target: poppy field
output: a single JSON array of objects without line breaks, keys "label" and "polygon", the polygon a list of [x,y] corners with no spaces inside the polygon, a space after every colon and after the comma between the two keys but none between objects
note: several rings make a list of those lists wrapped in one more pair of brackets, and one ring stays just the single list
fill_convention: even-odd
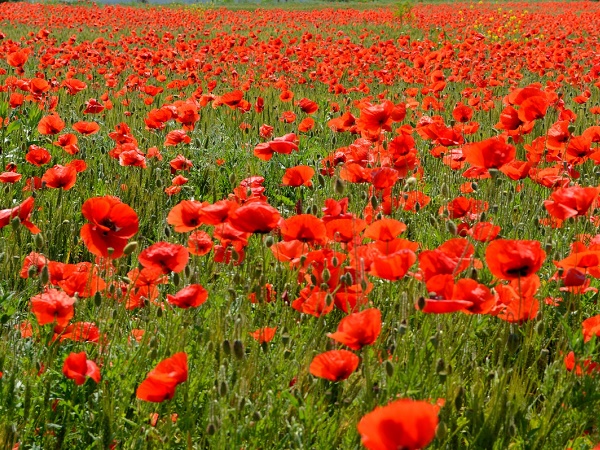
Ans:
[{"label": "poppy field", "polygon": [[139,449],[143,448],[288,449],[592,449],[600,445],[600,310],[597,303],[600,274],[600,2],[470,3],[307,10],[280,9],[232,10],[198,6],[158,7],[0,3],[0,447],[10,449]]}]

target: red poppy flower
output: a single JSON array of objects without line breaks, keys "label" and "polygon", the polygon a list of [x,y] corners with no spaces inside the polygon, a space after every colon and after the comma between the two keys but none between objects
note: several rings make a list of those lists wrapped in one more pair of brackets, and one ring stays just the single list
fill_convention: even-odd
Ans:
[{"label": "red poppy flower", "polygon": [[438,406],[422,401],[416,401],[408,399],[402,399],[390,403],[383,407],[378,407],[373,411],[363,416],[358,425],[358,432],[360,433],[363,445],[370,450],[395,450],[399,449],[414,450],[425,448],[434,438],[439,420],[438,415]]},{"label": "red poppy flower", "polygon": [[364,346],[373,344],[379,335],[381,330],[381,312],[376,308],[370,308],[357,313],[353,313],[343,318],[340,322],[335,333],[328,334],[329,337],[345,345],[354,350],[360,350]]},{"label": "red poppy flower", "polygon": [[583,188],[578,186],[572,186],[558,189],[552,193],[549,200],[544,201],[544,206],[553,217],[562,220],[577,216],[585,215],[594,201],[598,196],[598,188],[592,187]]},{"label": "red poppy flower", "polygon": [[20,69],[24,66],[28,59],[29,53],[24,49],[7,54],[9,55],[5,58],[7,62],[11,67]]},{"label": "red poppy flower", "polygon": [[73,165],[69,164],[65,166],[57,165],[47,170],[42,177],[42,183],[45,183],[45,186],[51,188],[67,190],[71,189],[75,184],[77,180],[77,170]]},{"label": "red poppy flower", "polygon": [[65,340],[70,340],[80,342],[89,342],[98,343],[100,336],[99,328],[92,322],[78,322],[63,328],[59,326],[55,327],[55,334],[52,340],[58,339],[61,343]]},{"label": "red poppy flower", "polygon": [[10,209],[0,210],[0,229],[8,225],[13,219],[18,218],[21,224],[27,228],[32,234],[37,234],[41,230],[30,221],[30,216],[33,210],[34,202],[34,197],[29,197],[19,205]]},{"label": "red poppy flower", "polygon": [[95,362],[88,360],[85,352],[77,353],[71,352],[65,360],[62,371],[66,377],[74,380],[77,385],[83,385],[87,377],[92,378],[97,383],[99,383],[101,379],[100,371]]},{"label": "red poppy flower", "polygon": [[202,203],[198,201],[190,200],[184,200],[172,208],[167,217],[167,223],[175,226],[175,232],[187,232],[195,229],[202,225],[203,207],[207,205],[207,203]]},{"label": "red poppy flower", "polygon": [[137,389],[136,394],[137,398],[145,401],[158,402],[173,398],[176,386],[188,380],[188,370],[187,357],[186,353],[180,352],[160,362],[153,370],[149,372],[146,378]]},{"label": "red poppy flower", "polygon": [[313,118],[309,117],[308,117],[304,119],[298,124],[298,131],[301,132],[307,132],[313,129],[315,125],[315,122]]},{"label": "red poppy flower", "polygon": [[52,135],[57,134],[65,128],[65,124],[62,120],[58,115],[57,113],[47,116],[43,117],[38,124],[37,128],[39,133],[43,135]]},{"label": "red poppy flower", "polygon": [[394,219],[384,218],[371,223],[366,229],[363,236],[369,238],[376,240],[383,241],[392,241],[407,229],[406,224]]},{"label": "red poppy flower", "polygon": [[539,241],[498,239],[490,243],[486,250],[485,256],[490,272],[495,276],[501,279],[510,280],[527,277],[535,273],[543,264],[546,254],[543,250]]},{"label": "red poppy flower", "polygon": [[333,350],[317,355],[312,361],[309,368],[310,373],[314,376],[335,382],[347,379],[356,369],[359,363],[359,357],[350,351],[344,350]]},{"label": "red poppy flower", "polygon": [[97,133],[100,129],[99,123],[94,122],[90,122],[80,121],[73,124],[72,128],[81,134],[85,135],[89,135]]},{"label": "red poppy flower", "polygon": [[75,298],[71,297],[61,290],[54,289],[50,289],[45,292],[37,295],[31,298],[31,308],[39,324],[43,325],[56,322],[62,327],[66,327],[71,319],[74,315],[74,310],[73,306],[76,300]]},{"label": "red poppy flower", "polygon": [[600,339],[600,315],[596,315],[585,320],[582,323],[584,342],[588,342],[595,336]]},{"label": "red poppy flower", "polygon": [[86,89],[87,88],[87,84],[77,79],[73,78],[69,78],[69,79],[64,80],[63,85],[66,88],[70,95],[74,95]]},{"label": "red poppy flower", "polygon": [[[129,238],[133,237],[137,233],[139,226],[139,220],[137,215],[131,207],[123,203],[117,197],[105,196],[89,198],[82,206],[82,212],[85,218],[91,223],[83,225],[80,233],[81,237],[89,251],[95,255],[114,259],[121,256]],[[112,252],[109,256],[108,248],[112,248]]]},{"label": "red poppy flower", "polygon": [[356,123],[357,127],[360,131],[373,132],[379,132],[380,130],[391,131],[391,125],[393,121],[392,114],[394,111],[395,105],[390,101],[385,101],[377,105],[366,104],[361,110],[359,118]]},{"label": "red poppy flower", "polygon": [[189,253],[187,249],[181,245],[177,244],[173,244],[166,242],[158,242],[140,252],[139,261],[143,267],[160,269],[165,274],[172,272],[181,272],[187,264],[189,259]]},{"label": "red poppy flower", "polygon": [[170,146],[175,146],[181,143],[189,144],[191,141],[191,137],[187,135],[185,130],[173,130],[167,134],[164,144],[165,147]]},{"label": "red poppy flower", "polygon": [[265,327],[250,333],[253,338],[261,344],[270,342],[274,338],[277,328],[278,327],[269,328],[271,327]]},{"label": "red poppy flower", "polygon": [[489,242],[496,238],[502,228],[489,222],[477,222],[467,233],[475,240],[481,242]]},{"label": "red poppy flower", "polygon": [[229,215],[228,222],[234,227],[244,232],[251,233],[267,233],[276,228],[281,218],[277,209],[266,203],[253,201],[233,210]]},{"label": "red poppy flower", "polygon": [[181,308],[197,307],[203,304],[208,298],[208,291],[202,286],[198,284],[192,284],[182,289],[175,295],[167,294],[167,301],[171,304]]},{"label": "red poppy flower", "polygon": [[188,239],[188,246],[187,248],[190,253],[197,256],[201,256],[205,255],[211,251],[213,244],[211,236],[207,233],[203,231],[199,230],[191,233]]},{"label": "red poppy flower", "polygon": [[319,107],[317,103],[307,98],[303,98],[297,102],[296,103],[297,107],[298,105],[302,111],[308,114],[312,114],[316,112],[317,111]]},{"label": "red poppy flower", "polygon": [[6,184],[12,184],[17,182],[22,178],[22,174],[15,172],[3,172],[1,173],[0,174],[0,182]]},{"label": "red poppy flower", "polygon": [[327,230],[322,220],[310,214],[301,214],[284,220],[281,226],[281,230],[282,236],[286,241],[297,240],[308,243],[315,244],[325,244],[327,240]]},{"label": "red poppy flower", "polygon": [[488,169],[491,168],[499,168],[503,165],[513,161],[516,155],[516,148],[508,143],[503,139],[499,137],[494,137],[483,141],[463,146],[463,153],[466,157],[466,161],[470,163],[474,166]]},{"label": "red poppy flower", "polygon": [[302,185],[306,186],[311,187],[312,185],[311,179],[315,173],[315,171],[312,167],[304,165],[297,166],[286,169],[285,175],[283,176],[282,183],[283,185],[288,186],[297,187]]},{"label": "red poppy flower", "polygon": [[51,156],[49,152],[45,149],[36,145],[31,145],[26,155],[25,160],[30,163],[38,167],[46,164],[51,161]]}]

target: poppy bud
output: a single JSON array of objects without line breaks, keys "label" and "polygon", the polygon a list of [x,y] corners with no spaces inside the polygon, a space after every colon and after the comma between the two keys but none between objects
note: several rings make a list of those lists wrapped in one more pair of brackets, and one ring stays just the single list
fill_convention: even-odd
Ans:
[{"label": "poppy bud", "polygon": [[222,344],[223,350],[223,351],[226,355],[230,355],[231,353],[231,345],[230,341],[226,339],[227,340],[224,340]]},{"label": "poppy bud", "polygon": [[461,410],[464,404],[465,400],[466,392],[464,388],[465,387],[459,386],[456,390],[454,400],[454,405],[456,409],[457,410]]},{"label": "poppy bud", "polygon": [[35,265],[31,265],[28,269],[27,274],[28,274],[28,278],[30,278],[34,277],[37,273],[37,268]]},{"label": "poppy bud", "polygon": [[334,189],[337,194],[343,194],[345,189],[345,184],[340,178],[336,178],[334,186]]},{"label": "poppy bud", "polygon": [[227,382],[223,380],[220,384],[219,387],[219,395],[222,397],[226,396],[228,392],[228,387]]},{"label": "poppy bud", "polygon": [[101,291],[97,291],[94,295],[94,303],[97,307],[101,306],[102,300],[102,296],[100,292]]},{"label": "poppy bud", "polygon": [[156,315],[158,318],[162,317],[163,313],[163,312],[162,308],[158,308],[156,311]]},{"label": "poppy bud", "polygon": [[234,172],[231,172],[229,176],[229,181],[233,187],[234,186],[236,185],[236,177]]},{"label": "poppy bud", "polygon": [[216,428],[214,424],[213,423],[209,423],[207,426],[206,431],[207,435],[213,436],[216,432]]},{"label": "poppy bud", "polygon": [[43,285],[46,285],[49,281],[50,276],[49,274],[49,270],[47,265],[45,265],[42,269],[40,275],[40,280]]},{"label": "poppy bud", "polygon": [[108,247],[107,249],[107,253],[110,258],[114,252],[114,248],[112,247]]},{"label": "poppy bud", "polygon": [[568,132],[572,134],[575,132],[575,126],[571,125],[569,125],[568,128]]},{"label": "poppy bud", "polygon": [[403,321],[401,323],[398,327],[398,334],[400,335],[404,335],[408,329],[408,324],[407,326],[406,320],[403,319]]},{"label": "poppy bud", "polygon": [[321,187],[324,187],[326,182],[326,181],[323,175],[319,173],[317,177],[318,183]]},{"label": "poppy bud", "polygon": [[170,227],[166,226],[168,227],[165,227],[164,232],[165,235],[168,239],[171,235],[171,232]]},{"label": "poppy bud", "polygon": [[330,280],[331,276],[330,272],[326,267],[322,272],[322,278],[324,282],[328,282]]},{"label": "poppy bud", "polygon": [[131,254],[136,250],[138,246],[138,242],[136,241],[132,241],[125,246],[123,250],[123,254],[127,256]]},{"label": "poppy bud", "polygon": [[442,196],[445,197],[449,197],[450,195],[450,191],[448,185],[445,183],[443,183],[440,190]]},{"label": "poppy bud", "polygon": [[436,365],[436,373],[439,375],[445,372],[445,361],[441,358],[437,360]]},{"label": "poppy bud", "polygon": [[496,168],[489,168],[488,171],[492,179],[494,180],[498,178],[500,173],[502,173]]},{"label": "poppy bud", "polygon": [[439,333],[437,333],[432,336],[431,336],[429,340],[433,347],[437,349],[439,345],[440,339]]},{"label": "poppy bud", "polygon": [[376,197],[374,196],[373,195],[370,199],[371,206],[375,209],[378,207],[378,201]]},{"label": "poppy bud", "polygon": [[265,246],[268,248],[272,247],[273,243],[274,244],[274,237],[269,235],[265,237],[264,242]]},{"label": "poppy bud", "polygon": [[43,237],[41,233],[37,233],[34,238],[34,242],[36,247],[36,249],[41,250],[44,245],[44,241]]},{"label": "poppy bud", "polygon": [[549,354],[550,354],[549,350],[544,348],[540,352],[540,354],[538,360],[538,365],[543,368],[547,366],[548,364],[549,358]]},{"label": "poppy bud", "polygon": [[234,342],[233,349],[235,357],[240,360],[244,358],[245,354],[243,343],[239,340],[235,340]]},{"label": "poppy bud", "polygon": [[472,187],[473,191],[477,191],[478,187],[478,183],[474,182],[471,183],[471,189]]},{"label": "poppy bud", "polygon": [[326,283],[321,283],[319,287],[322,291],[325,291],[329,289],[329,285]]},{"label": "poppy bud", "polygon": [[155,186],[160,189],[161,188],[162,188],[163,183],[161,179],[157,177],[155,181]]},{"label": "poppy bud", "polygon": [[21,222],[19,218],[20,217],[14,217],[11,221],[11,226],[15,232],[16,231],[17,231]]},{"label": "poppy bud", "polygon": [[455,235],[457,234],[458,230],[457,231],[457,226],[453,221],[449,220],[445,222],[445,225],[447,230],[450,234]]},{"label": "poppy bud", "polygon": [[339,262],[338,258],[334,256],[332,259],[332,265],[334,268],[338,266]]},{"label": "poppy bud", "polygon": [[386,360],[384,364],[385,371],[388,377],[392,377],[394,372],[394,368],[393,364],[390,360]]},{"label": "poppy bud", "polygon": [[514,353],[518,350],[520,342],[520,336],[516,333],[510,333],[508,336],[507,347],[509,351]]},{"label": "poppy bud", "polygon": [[285,349],[283,354],[284,358],[285,359],[289,359],[292,353],[289,349]]},{"label": "poppy bud", "polygon": [[181,280],[179,274],[180,273],[173,273],[173,275],[172,280],[174,285],[177,286],[179,285]]},{"label": "poppy bud", "polygon": [[436,431],[436,438],[441,441],[443,441],[447,435],[448,428],[444,421],[440,421],[438,424]]},{"label": "poppy bud", "polygon": [[419,297],[417,301],[417,305],[416,305],[418,310],[420,310],[420,311],[424,309],[426,305],[426,302],[423,296]]}]

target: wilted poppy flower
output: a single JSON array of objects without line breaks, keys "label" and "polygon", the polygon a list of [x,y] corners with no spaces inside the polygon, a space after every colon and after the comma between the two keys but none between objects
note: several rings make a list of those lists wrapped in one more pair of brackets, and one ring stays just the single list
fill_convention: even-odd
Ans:
[{"label": "wilted poppy flower", "polygon": [[344,350],[332,350],[318,355],[312,360],[309,369],[311,374],[317,377],[326,379],[335,382],[347,379],[356,369],[359,363],[359,357],[350,351]]},{"label": "wilted poppy flower", "polygon": [[198,284],[192,284],[182,289],[174,295],[167,294],[167,301],[171,304],[181,308],[197,307],[203,304],[208,298],[208,292],[204,287]]},{"label": "wilted poppy flower", "polygon": [[490,271],[495,276],[501,279],[510,280],[527,277],[537,272],[543,264],[546,254],[543,250],[539,241],[517,240],[498,239],[490,243],[486,250],[485,257]]},{"label": "wilted poppy flower", "polygon": [[74,310],[73,306],[77,299],[71,297],[61,290],[54,289],[50,289],[45,292],[37,295],[31,298],[31,308],[39,324],[43,325],[56,322],[62,327],[66,327],[71,319],[74,315]]},{"label": "wilted poppy flower", "polygon": [[402,399],[390,403],[383,407],[378,407],[373,411],[363,416],[358,425],[358,431],[361,436],[363,445],[370,450],[396,450],[400,449],[415,450],[425,448],[434,438],[439,420],[438,415],[439,406],[423,401],[416,401],[408,399]]},{"label": "wilted poppy flower", "polygon": [[381,330],[381,312],[376,308],[371,308],[356,313],[352,313],[341,320],[335,333],[328,334],[329,337],[345,345],[354,350],[360,350],[364,346],[373,344],[379,335]]},{"label": "wilted poppy flower", "polygon": [[[123,203],[117,197],[106,196],[89,198],[82,206],[83,216],[91,223],[83,225],[80,232],[81,237],[89,251],[96,255],[113,259],[121,256],[129,238],[133,237],[137,233],[139,226],[139,220],[137,215],[131,207]],[[112,248],[110,255],[108,248]]]},{"label": "wilted poppy flower", "polygon": [[181,245],[177,244],[173,244],[166,242],[158,242],[140,252],[139,261],[143,267],[160,269],[165,274],[172,272],[181,272],[187,264],[189,259],[189,253],[187,249]]},{"label": "wilted poppy flower", "polygon": [[74,380],[77,385],[83,385],[87,377],[92,378],[96,383],[100,382],[101,377],[99,369],[95,362],[88,360],[85,352],[77,353],[71,352],[65,360],[62,371],[66,377]]},{"label": "wilted poppy flower", "polygon": [[170,399],[174,396],[176,386],[188,380],[188,370],[187,357],[186,353],[180,352],[160,362],[153,370],[149,372],[146,378],[137,389],[136,394],[137,398],[145,401],[156,402],[161,402],[165,400]]}]

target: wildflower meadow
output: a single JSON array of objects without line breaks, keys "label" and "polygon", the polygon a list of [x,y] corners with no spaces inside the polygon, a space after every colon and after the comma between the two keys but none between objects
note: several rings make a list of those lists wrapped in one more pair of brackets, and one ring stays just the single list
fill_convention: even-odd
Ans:
[{"label": "wildflower meadow", "polygon": [[211,5],[132,6],[86,3],[0,3],[0,448],[13,449],[449,449],[600,449],[600,231],[600,2],[479,3],[332,4],[318,8],[271,5],[228,9]]}]

